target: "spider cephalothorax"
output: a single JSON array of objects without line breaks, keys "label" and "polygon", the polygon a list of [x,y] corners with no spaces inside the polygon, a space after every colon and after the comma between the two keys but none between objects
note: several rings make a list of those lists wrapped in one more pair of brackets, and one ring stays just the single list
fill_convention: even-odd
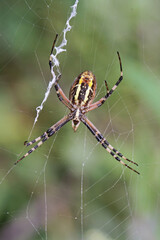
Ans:
[{"label": "spider cephalothorax", "polygon": [[[68,122],[72,120],[72,128],[76,131],[81,121],[86,127],[87,127],[97,140],[106,150],[108,152],[118,161],[125,166],[138,174],[138,172],[122,161],[122,159],[134,164],[138,166],[138,164],[130,160],[117,150],[107,141],[96,127],[92,123],[86,116],[86,113],[95,109],[101,106],[111,95],[115,90],[122,80],[123,76],[122,66],[120,57],[119,52],[117,52],[119,60],[120,66],[120,70],[121,74],[118,80],[110,91],[108,87],[106,80],[105,83],[107,92],[106,95],[99,100],[93,103],[92,102],[94,99],[96,91],[96,80],[94,74],[90,71],[85,71],[78,75],[78,76],[73,83],[70,89],[69,95],[69,99],[68,99],[59,85],[59,81],[61,76],[59,76],[55,82],[55,89],[58,97],[61,102],[70,110],[69,114],[65,116],[40,136],[37,138],[29,142],[25,141],[25,146],[29,146],[37,142],[39,142],[33,147],[23,156],[14,164],[16,164],[24,158],[26,157],[34,151],[53,135],[62,127]],[[50,67],[52,67],[52,59],[51,57],[57,37],[54,41],[50,56],[49,63]]]}]

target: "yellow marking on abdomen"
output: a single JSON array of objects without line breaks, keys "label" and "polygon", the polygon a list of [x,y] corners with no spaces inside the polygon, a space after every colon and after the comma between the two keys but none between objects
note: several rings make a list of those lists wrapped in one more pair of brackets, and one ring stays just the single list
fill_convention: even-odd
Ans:
[{"label": "yellow marking on abdomen", "polygon": [[[79,94],[81,90],[81,85],[84,81],[82,76],[79,80],[79,83],[76,85],[77,87],[76,93],[74,97],[75,103],[78,104],[78,100]],[[88,84],[88,89],[86,90],[84,99],[81,104],[82,105],[83,105],[87,102],[89,94],[90,94],[90,90],[93,91],[91,88],[93,84],[93,82],[91,79]]]},{"label": "yellow marking on abdomen", "polygon": [[79,102],[77,102],[78,98],[81,88],[81,84],[83,83],[83,79],[82,76],[79,80],[79,83],[75,86],[77,86],[76,95],[75,93],[74,99],[77,104]]},{"label": "yellow marking on abdomen", "polygon": [[[89,84],[89,86],[85,94],[85,97],[83,101],[84,104],[87,102],[89,94],[90,94],[90,89],[93,93],[93,90],[91,88],[92,84]],[[90,85],[91,85],[91,86],[90,87]]]},{"label": "yellow marking on abdomen", "polygon": [[77,84],[77,88],[76,93],[74,97],[75,102],[77,103],[78,98],[81,88],[81,84]]}]

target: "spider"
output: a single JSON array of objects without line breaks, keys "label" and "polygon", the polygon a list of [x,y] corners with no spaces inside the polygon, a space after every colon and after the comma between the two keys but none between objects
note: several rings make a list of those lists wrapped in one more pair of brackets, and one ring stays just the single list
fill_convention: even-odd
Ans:
[{"label": "spider", "polygon": [[[73,83],[70,89],[69,96],[69,100],[66,96],[58,83],[61,77],[61,75],[57,78],[54,85],[57,95],[59,99],[70,111],[70,113],[64,117],[52,126],[45,132],[40,136],[29,142],[27,141],[24,142],[24,145],[29,146],[37,142],[39,142],[33,147],[24,155],[18,160],[14,163],[16,164],[33,152],[58,131],[67,123],[72,120],[72,127],[75,132],[81,122],[86,126],[96,139],[102,146],[114,159],[118,161],[126,167],[138,174],[140,173],[125,163],[122,159],[127,161],[138,166],[138,164],[130,160],[112,146],[104,137],[101,133],[86,116],[86,113],[95,109],[103,105],[107,99],[111,96],[121,82],[123,78],[123,73],[121,60],[119,52],[117,52],[118,57],[120,66],[120,76],[118,80],[112,88],[113,89],[109,90],[107,82],[105,80],[106,91],[106,95],[96,102],[92,103],[94,99],[96,92],[96,85],[97,87],[95,75],[90,71],[85,71],[79,74]],[[51,55],[53,52],[56,41],[58,35],[56,35],[51,51],[49,62],[50,68],[52,67],[52,59]]]}]

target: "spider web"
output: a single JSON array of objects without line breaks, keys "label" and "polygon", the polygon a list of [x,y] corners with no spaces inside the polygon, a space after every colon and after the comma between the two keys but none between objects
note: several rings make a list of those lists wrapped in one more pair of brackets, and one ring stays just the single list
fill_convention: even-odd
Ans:
[{"label": "spider web", "polygon": [[[34,1],[28,0],[7,1],[2,0],[0,4],[1,33],[0,37],[1,71],[1,131],[0,156],[1,160],[0,185],[0,216],[1,220],[0,239],[25,239],[74,239],[89,240],[93,239],[110,240],[159,239],[159,213],[160,209],[159,186],[160,181],[159,176],[160,165],[159,160],[159,115],[159,57],[158,50],[160,33],[159,28],[159,1],[139,1],[131,3],[125,0],[121,1],[86,1],[82,0],[68,1]],[[92,70],[97,80],[97,89],[96,100],[106,94],[104,80],[108,81],[109,89],[113,86],[120,76],[118,59],[116,55],[117,49],[121,55],[124,74],[124,80],[104,105],[100,108],[88,114],[88,118],[92,121],[110,143],[127,157],[139,164],[138,170],[142,175],[137,175],[114,160],[96,141],[89,131],[81,124],[77,132],[73,133],[70,122],[65,126],[54,136],[33,153],[15,167],[13,163],[28,150],[20,144],[26,139],[31,140],[40,135],[47,129],[69,112],[58,100],[53,86],[56,76],[62,74],[60,84],[66,95],[75,77],[84,70]],[[53,58],[54,65],[51,73],[48,65],[50,50],[56,33],[59,34]]]}]

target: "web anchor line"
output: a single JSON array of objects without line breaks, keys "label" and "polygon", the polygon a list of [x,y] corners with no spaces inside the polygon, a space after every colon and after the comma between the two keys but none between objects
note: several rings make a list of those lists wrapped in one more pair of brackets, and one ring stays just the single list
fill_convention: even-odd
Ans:
[{"label": "web anchor line", "polygon": [[[36,106],[36,112],[37,112],[33,125],[32,129],[33,129],[35,125],[38,120],[40,113],[43,109],[44,104],[47,100],[50,93],[51,89],[55,82],[57,78],[57,77],[54,71],[54,68],[56,68],[57,73],[58,71],[58,76],[61,75],[59,68],[59,64],[60,65],[58,58],[57,60],[57,56],[62,52],[66,51],[67,50],[63,47],[67,46],[67,41],[66,36],[67,32],[68,32],[71,30],[72,26],[71,27],[70,22],[77,14],[77,8],[79,1],[80,0],[75,0],[75,1],[74,5],[71,6],[71,10],[72,8],[70,15],[67,20],[65,26],[64,30],[63,31],[63,37],[62,41],[58,47],[56,47],[54,46],[58,36],[58,34],[57,33],[56,38],[54,42],[51,50],[50,61],[50,68],[52,76],[52,78],[49,83],[47,89],[45,93],[45,95],[41,103],[37,108]],[[57,53],[53,54],[53,47],[56,52]]]}]

